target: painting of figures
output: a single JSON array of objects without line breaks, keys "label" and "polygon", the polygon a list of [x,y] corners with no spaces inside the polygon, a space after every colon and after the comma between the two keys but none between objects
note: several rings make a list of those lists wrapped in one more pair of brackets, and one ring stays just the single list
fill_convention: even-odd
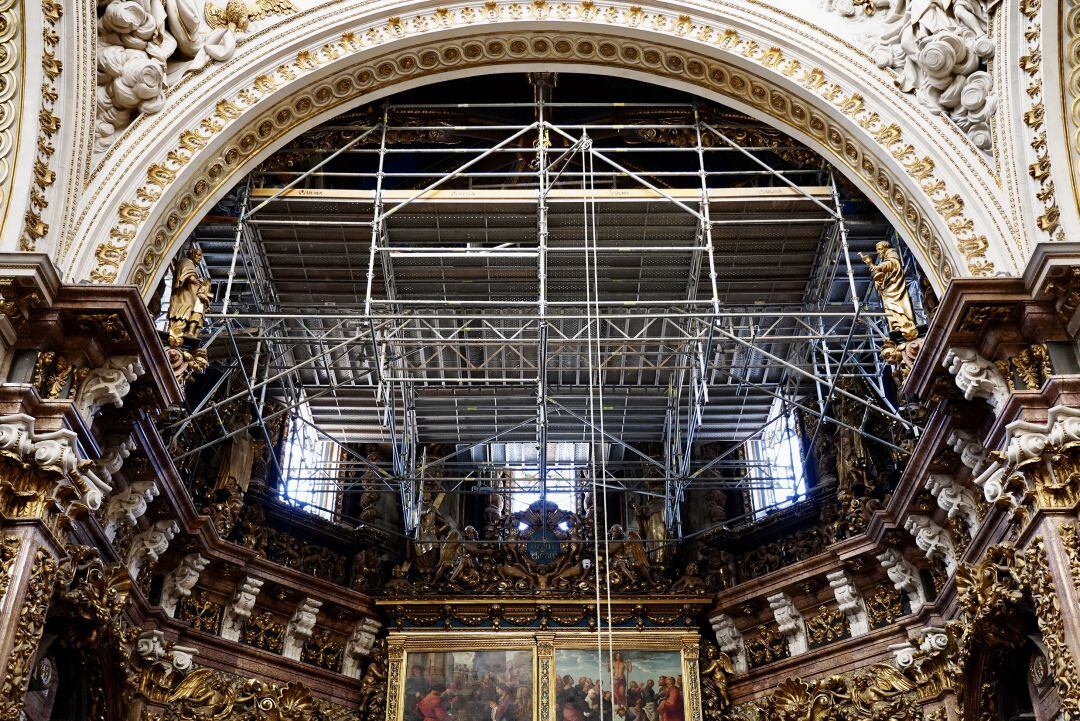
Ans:
[{"label": "painting of figures", "polygon": [[557,721],[685,721],[681,654],[677,651],[652,651],[616,650],[610,653],[604,648],[598,661],[597,649],[556,649],[555,656]]},{"label": "painting of figures", "polygon": [[533,654],[531,650],[486,650],[482,651],[447,651],[411,653],[407,655],[404,673],[403,721],[533,721]]}]

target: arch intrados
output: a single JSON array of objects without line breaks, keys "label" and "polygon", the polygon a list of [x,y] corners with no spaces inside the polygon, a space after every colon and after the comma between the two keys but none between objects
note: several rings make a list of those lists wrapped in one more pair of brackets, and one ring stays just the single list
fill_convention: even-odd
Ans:
[{"label": "arch intrados", "polygon": [[[301,125],[250,160],[233,174],[236,182],[225,186],[208,198],[199,213],[191,217],[185,230],[178,234],[178,242],[174,242],[166,252],[154,275],[141,285],[144,296],[153,292],[167,272],[170,260],[180,249],[187,232],[194,227],[212,210],[213,206],[263,161],[304,133],[341,115],[364,105],[379,101],[405,91],[477,75],[547,71],[627,78],[658,85],[656,76],[637,70],[599,66],[584,68],[580,65],[536,63],[507,63],[486,67],[481,73],[474,70],[453,70],[426,78],[407,81],[395,86],[382,89],[338,107]],[[917,259],[926,278],[936,278],[936,271],[928,265],[923,251],[912,241],[910,230],[896,222],[895,210],[876,195],[865,180],[843,167],[838,167],[830,151],[806,134],[780,124],[751,106],[708,91],[703,92],[689,83],[669,80],[665,86],[715,102],[747,115],[789,136],[817,152],[840,174],[859,189],[886,217]]]},{"label": "arch intrados", "polygon": [[[110,279],[137,283],[148,295],[166,271],[167,264],[187,232],[243,176],[265,158],[303,132],[353,108],[408,89],[459,78],[494,73],[547,70],[627,77],[680,90],[738,110],[779,130],[819,153],[875,203],[909,246],[939,292],[959,265],[943,220],[896,159],[889,157],[866,138],[867,126],[839,111],[828,101],[784,76],[766,77],[749,60],[720,52],[712,58],[649,39],[650,47],[666,53],[658,67],[643,69],[615,61],[604,62],[582,57],[539,59],[531,57],[490,60],[460,67],[442,65],[415,77],[399,77],[324,108],[281,132],[215,182],[214,190],[198,198],[194,208],[188,208],[151,264],[125,255],[119,266],[125,275]],[[208,152],[195,152],[184,171],[209,162],[210,147],[216,153],[268,114],[268,109],[299,98],[318,84],[420,52],[433,44],[431,36],[399,42],[392,50],[373,57],[361,54],[340,59],[303,79],[305,83],[293,83],[266,95],[206,144]],[[663,63],[679,54],[681,63],[695,59],[703,63],[709,81],[715,66],[730,69],[729,79],[755,92],[760,90],[792,111],[797,107],[807,121],[820,123],[820,138],[769,113],[769,104],[756,105],[733,94],[669,72]],[[595,32],[525,33],[519,25],[493,23],[481,34],[452,37],[458,44],[527,38],[532,44],[543,38],[553,43],[560,37],[594,44],[636,42]],[[172,184],[148,210],[148,220],[139,227],[127,252],[133,255],[157,244],[148,236],[182,191]],[[78,277],[94,276],[83,266],[74,269]],[[154,122],[144,117],[130,130],[135,133],[141,125]],[[854,172],[860,164],[865,173]]]}]

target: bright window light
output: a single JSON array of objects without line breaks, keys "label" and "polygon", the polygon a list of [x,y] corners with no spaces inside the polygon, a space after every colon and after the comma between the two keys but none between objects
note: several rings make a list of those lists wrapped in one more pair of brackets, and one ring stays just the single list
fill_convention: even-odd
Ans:
[{"label": "bright window light", "polygon": [[802,464],[802,453],[793,412],[778,400],[774,404],[769,417],[770,423],[764,432],[746,443],[746,455],[749,462],[748,476],[753,490],[751,495],[755,516],[760,517],[771,511],[787,507],[796,502],[806,491],[804,468]]},{"label": "bright window light", "polygon": [[[575,507],[575,482],[577,469],[569,465],[547,467],[547,500],[557,505],[560,509],[573,511]],[[511,468],[511,475],[514,491],[511,495],[511,512],[518,512],[526,509],[533,503],[543,498],[538,467]]]},{"label": "bright window light", "polygon": [[[487,448],[487,461],[496,466],[503,466],[509,471],[511,484],[510,512],[519,512],[544,497],[540,475],[538,450],[535,443],[529,442],[490,443]],[[547,478],[546,499],[564,510],[575,511],[576,495],[579,472],[590,464],[590,443],[566,442],[551,442],[547,448]],[[609,450],[608,444],[602,444],[598,452],[606,454]]]},{"label": "bright window light", "polygon": [[[337,464],[333,463],[333,455],[337,450],[334,444],[320,437],[310,425],[299,418],[294,418],[284,445],[281,464],[285,501],[308,512],[328,519],[333,517],[336,498],[337,478],[331,471]],[[305,413],[307,406],[302,404],[298,413]]]}]

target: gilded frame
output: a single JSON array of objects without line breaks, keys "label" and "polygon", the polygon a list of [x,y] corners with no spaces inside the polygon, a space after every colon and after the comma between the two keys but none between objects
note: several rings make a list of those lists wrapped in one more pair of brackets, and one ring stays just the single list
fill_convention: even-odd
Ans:
[{"label": "gilded frame", "polygon": [[[558,721],[554,700],[556,682],[555,653],[557,649],[593,649],[597,647],[597,633],[582,630],[535,631],[509,631],[446,633],[435,634],[429,631],[392,631],[388,636],[388,676],[386,721],[404,721],[404,670],[407,666],[409,653],[451,651],[520,650],[533,649],[533,721]],[[613,650],[646,650],[675,651],[680,652],[686,721],[702,721],[701,691],[698,665],[700,636],[697,631],[614,629],[602,632],[601,641],[605,650],[609,644]]]},{"label": "gilded frame", "polygon": [[453,651],[486,651],[499,650],[532,651],[532,669],[533,675],[532,694],[533,720],[538,719],[539,685],[540,678],[538,656],[539,645],[534,638],[535,634],[525,633],[476,632],[466,633],[445,633],[437,634],[427,633],[391,632],[387,637],[388,651],[387,704],[386,721],[404,721],[405,668],[408,668],[408,658],[410,653],[448,652]]}]

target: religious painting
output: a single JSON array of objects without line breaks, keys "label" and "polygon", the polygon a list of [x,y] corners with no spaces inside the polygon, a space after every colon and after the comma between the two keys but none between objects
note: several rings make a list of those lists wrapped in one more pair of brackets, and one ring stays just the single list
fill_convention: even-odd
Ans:
[{"label": "religious painting", "polygon": [[594,648],[555,648],[555,665],[556,721],[595,721],[610,719],[614,721],[686,721],[682,656],[678,650],[659,650],[598,649]]},{"label": "religious painting", "polygon": [[503,650],[458,650],[410,652],[404,660],[403,669],[401,721],[533,721],[535,675],[532,649],[507,649]]}]

